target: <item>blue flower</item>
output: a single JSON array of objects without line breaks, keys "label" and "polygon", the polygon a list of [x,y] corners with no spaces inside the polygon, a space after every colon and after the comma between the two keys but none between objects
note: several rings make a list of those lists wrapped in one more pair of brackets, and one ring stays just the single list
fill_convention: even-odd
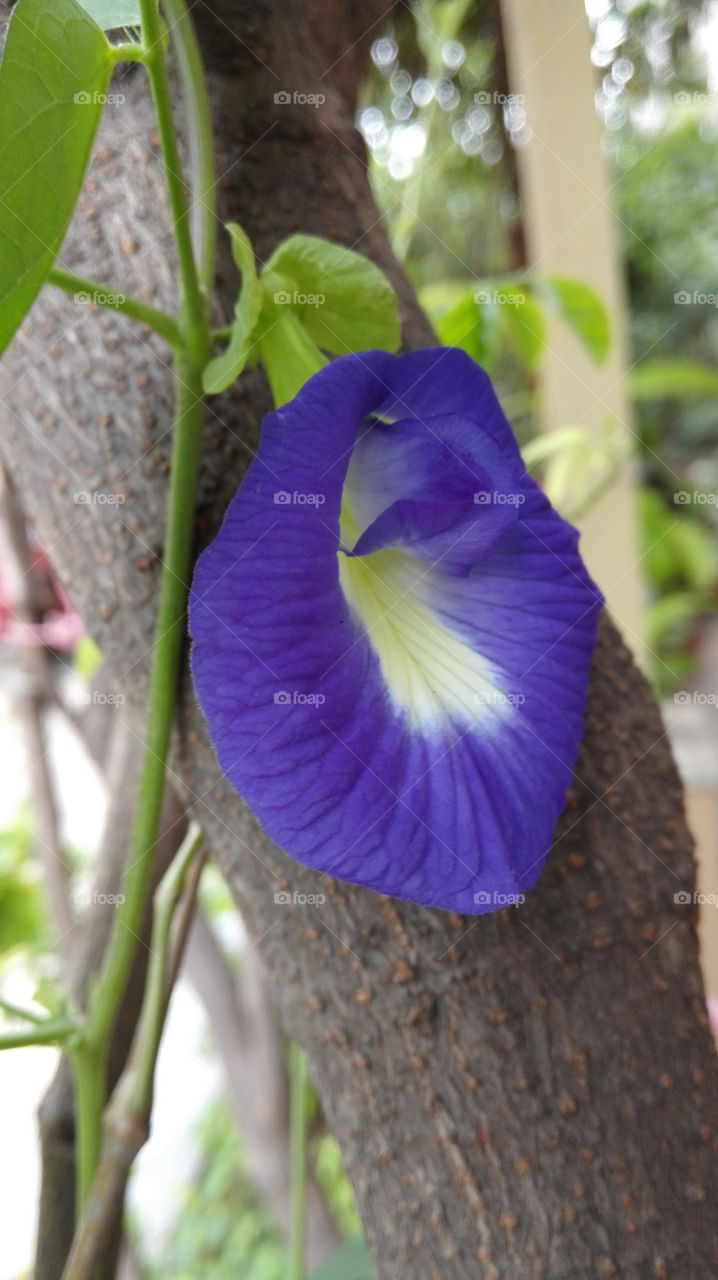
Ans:
[{"label": "blue flower", "polygon": [[216,537],[198,561],[190,599],[194,681],[221,767],[276,842],[295,858],[323,872],[428,906],[479,914],[514,901],[537,881],[569,785],[580,738],[601,597],[577,553],[578,533],[555,512],[527,471],[487,375],[459,349],[437,348],[395,357],[379,350],[340,358],[314,375],[291,402],[265,419],[258,451]]}]

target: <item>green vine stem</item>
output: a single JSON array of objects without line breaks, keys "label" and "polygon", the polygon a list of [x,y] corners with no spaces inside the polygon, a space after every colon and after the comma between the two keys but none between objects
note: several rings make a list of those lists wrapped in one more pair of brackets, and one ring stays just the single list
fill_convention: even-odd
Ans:
[{"label": "green vine stem", "polygon": [[133,297],[129,297],[107,285],[101,284],[58,267],[53,267],[47,278],[47,282],[70,294],[84,294],[89,296],[80,300],[89,302],[124,314],[133,319],[150,327],[172,347],[177,348],[182,344],[179,327],[172,316]]},{"label": "green vine stem", "polygon": [[45,1025],[47,1021],[47,1015],[35,1011],[16,1004],[0,996],[0,1009],[8,1015],[31,1023],[38,1026]]},{"label": "green vine stem", "polygon": [[214,141],[210,105],[200,52],[193,24],[184,0],[165,0],[165,9],[170,21],[172,38],[175,47],[184,96],[184,113],[187,125],[191,169],[193,176],[191,187],[191,213],[195,238],[195,255],[198,263],[199,281],[207,300],[211,299],[214,287],[217,220],[214,195],[215,183]]},{"label": "green vine stem", "polygon": [[[146,48],[143,59],[150,81],[162,151],[182,289],[180,327],[191,362],[203,369],[209,354],[208,307],[203,294],[193,248],[187,200],[174,121],[169,79],[158,0],[139,0],[143,34]],[[167,11],[173,17],[173,29],[177,50],[183,50],[191,31],[185,0],[167,0]],[[203,80],[202,66],[195,49],[177,54],[181,69]],[[208,113],[206,89],[196,90],[190,86],[184,89],[195,110],[200,102],[205,104],[204,110]],[[203,164],[203,175],[193,174],[193,189],[206,183]],[[204,196],[215,219],[211,190],[204,188]],[[211,142],[211,126],[201,130],[203,140],[208,133]]]},{"label": "green vine stem", "polygon": [[304,1056],[299,1046],[292,1040],[289,1047],[290,1092],[290,1165],[291,1211],[290,1258],[289,1280],[305,1280],[305,1229],[308,1119],[310,1092],[308,1075]]},{"label": "green vine stem", "polygon": [[90,1280],[95,1274],[118,1206],[123,1200],[127,1181],[134,1159],[148,1138],[155,1068],[171,990],[179,968],[193,911],[204,859],[198,856],[202,838],[199,829],[192,823],[155,895],[150,961],[140,1017],[126,1065],[105,1113],[103,1150],[79,1224],[62,1280]]},{"label": "green vine stem", "polygon": [[43,1023],[31,1025],[25,1028],[0,1034],[0,1049],[10,1049],[35,1045],[62,1044],[77,1036],[80,1031],[80,1024],[74,1019],[64,1019],[60,1020],[48,1020]]},{"label": "green vine stem", "polygon": [[[108,1048],[113,1024],[127,984],[150,887],[155,842],[157,838],[184,633],[185,611],[191,565],[193,521],[200,456],[203,413],[202,373],[211,349],[209,307],[202,290],[190,233],[187,199],[173,116],[158,0],[139,0],[145,44],[141,57],[149,76],[161,144],[180,275],[181,299],[175,366],[176,396],[164,554],[150,680],[145,753],[127,867],[122,888],[124,900],[118,909],[100,975],[89,993],[85,1032],[72,1054],[77,1102],[78,1164],[78,1205],[84,1204],[91,1188],[100,1153]],[[168,0],[177,47],[186,51],[179,64],[192,79],[203,77],[183,0]],[[203,191],[203,219],[214,218],[211,190],[206,186],[208,167],[204,163],[200,175],[193,174],[193,187]],[[206,90],[193,84],[184,87],[189,103],[206,103]],[[213,278],[213,237],[207,250],[202,273]],[[207,124],[198,132],[203,141],[212,135]]]}]

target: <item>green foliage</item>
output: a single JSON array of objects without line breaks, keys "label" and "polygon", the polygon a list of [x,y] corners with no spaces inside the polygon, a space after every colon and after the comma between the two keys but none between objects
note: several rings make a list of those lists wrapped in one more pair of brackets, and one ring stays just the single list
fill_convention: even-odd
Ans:
[{"label": "green foliage", "polygon": [[257,276],[254,253],[249,239],[237,223],[228,223],[227,228],[230,235],[234,260],[241,274],[241,288],[235,307],[235,317],[232,325],[230,341],[225,351],[210,362],[204,372],[203,383],[205,392],[212,395],[221,392],[237,378],[247,363],[251,349],[251,336],[257,322],[262,305],[263,290]]},{"label": "green foliage", "polygon": [[145,1268],[149,1280],[193,1280],[200,1275],[205,1280],[233,1280],[240,1275],[243,1280],[286,1280],[286,1253],[266,1212],[249,1183],[235,1125],[224,1104],[216,1102],[210,1106],[199,1127],[201,1167],[193,1186],[187,1187],[171,1233],[163,1248],[161,1257]]},{"label": "green foliage", "polygon": [[364,1241],[360,1238],[355,1238],[342,1246],[327,1262],[311,1273],[307,1280],[375,1280],[375,1273]]},{"label": "green foliage", "polygon": [[614,419],[607,419],[599,430],[583,426],[574,426],[561,428],[541,434],[525,445],[522,451],[527,468],[539,471],[543,487],[552,502],[568,519],[577,520],[611,484],[628,453],[628,444]]},{"label": "green foliage", "polygon": [[376,346],[395,352],[401,339],[396,296],[384,274],[374,263],[354,251],[310,235],[294,235],[283,242],[270,257],[263,272],[270,280],[275,305],[292,307],[312,341],[321,349],[337,354],[366,350]]},{"label": "green foliage", "polygon": [[646,613],[646,639],[657,660],[655,676],[659,692],[666,694],[687,673],[691,665],[690,649],[698,617],[715,609],[714,585],[718,574],[718,548],[715,537],[702,518],[689,512],[681,505],[669,505],[660,490],[643,487],[638,492],[640,521],[645,547],[643,565],[656,594]]},{"label": "green foliage", "polygon": [[315,1172],[318,1183],[337,1222],[343,1235],[355,1238],[361,1231],[361,1222],[352,1187],[346,1174],[340,1149],[336,1139],[327,1132],[317,1142],[315,1152]]},{"label": "green foliage", "polygon": [[[192,1280],[201,1275],[206,1280],[285,1280],[287,1273],[287,1253],[266,1210],[257,1197],[248,1177],[245,1156],[233,1118],[224,1102],[213,1101],[198,1126],[200,1169],[193,1185],[183,1192],[182,1204],[160,1258],[144,1268],[149,1280]],[[324,1134],[315,1146],[316,1176],[343,1233],[352,1238],[343,1250],[310,1280],[375,1280],[365,1250],[359,1241],[360,1225],[355,1202],[335,1140]]]},{"label": "green foliage", "polygon": [[87,682],[91,680],[101,661],[101,650],[87,634],[83,634],[79,638],[74,647],[72,656],[74,668],[80,677]]},{"label": "green foliage", "polygon": [[79,0],[81,6],[101,29],[107,31],[116,29],[137,27],[141,25],[141,20],[138,0]]},{"label": "green foliage", "polygon": [[598,295],[584,282],[574,278],[553,275],[535,277],[535,284],[537,288],[583,344],[591,357],[598,365],[605,361],[610,345],[610,321],[605,307]]},{"label": "green foliage", "polygon": [[640,514],[646,542],[645,563],[650,579],[658,589],[668,591],[683,585],[693,590],[706,592],[710,590],[718,571],[718,550],[715,539],[700,518],[689,514],[680,504],[669,507],[660,491],[643,487],[639,492]]},{"label": "green foliage", "polygon": [[718,370],[696,361],[672,359],[645,360],[632,370],[629,379],[629,389],[636,400],[649,400],[669,398],[685,399],[697,397],[718,397]]},{"label": "green foliage", "polygon": [[235,224],[228,224],[235,261],[243,278],[227,349],[208,364],[203,381],[206,393],[222,392],[240,373],[256,349],[265,364],[277,405],[288,399],[323,361],[318,349],[339,354],[379,347],[396,351],[401,337],[396,296],[382,271],[358,253],[311,235],[294,235],[278,246],[257,278],[253,249],[244,232]]},{"label": "green foliage", "polygon": [[105,36],[75,0],[19,0],[12,14],[0,75],[0,171],[3,181],[3,198],[0,202],[0,354],[4,349],[34,300],[51,267],[62,242],[80,190],[112,68],[112,54]]},{"label": "green foliage", "polygon": [[6,959],[9,953],[20,947],[36,948],[44,939],[44,920],[38,869],[32,857],[32,825],[24,815],[20,815],[13,824],[0,832],[0,964]]},{"label": "green foliage", "polygon": [[500,361],[509,347],[522,373],[533,373],[538,366],[545,347],[547,328],[543,307],[554,310],[582,343],[597,362],[605,360],[610,342],[610,325],[605,307],[594,291],[581,281],[566,277],[532,275],[519,279],[505,278],[483,279],[478,288],[455,280],[442,280],[431,283],[421,290],[420,298],[441,341],[449,345],[461,346],[494,376],[500,370]]}]

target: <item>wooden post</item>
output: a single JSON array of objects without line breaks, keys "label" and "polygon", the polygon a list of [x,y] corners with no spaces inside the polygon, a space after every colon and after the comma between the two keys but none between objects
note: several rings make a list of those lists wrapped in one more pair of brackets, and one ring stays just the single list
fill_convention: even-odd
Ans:
[{"label": "wooden post", "polygon": [[[611,319],[611,349],[605,365],[597,367],[562,321],[549,320],[549,346],[538,377],[543,428],[582,424],[597,430],[609,416],[620,424],[630,441],[633,431],[624,377],[626,365],[625,303],[609,177],[601,142],[601,125],[595,109],[596,74],[590,60],[590,33],[583,0],[502,0],[502,10],[511,92],[523,95],[532,138],[517,154],[529,264],[538,271],[575,277],[589,284],[604,301]],[[611,488],[581,522],[583,555],[606,596],[609,608],[625,639],[644,664],[641,616],[644,595],[640,567],[641,556],[632,495],[631,468],[628,464]]]}]

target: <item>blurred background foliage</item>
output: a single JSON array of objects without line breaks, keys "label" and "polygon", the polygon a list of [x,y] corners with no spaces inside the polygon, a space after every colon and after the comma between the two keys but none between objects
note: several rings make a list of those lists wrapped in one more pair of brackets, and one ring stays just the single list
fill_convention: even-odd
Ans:
[{"label": "blurred background foliage", "polygon": [[[716,611],[718,570],[715,494],[718,490],[718,308],[714,301],[689,305],[681,299],[718,293],[718,93],[710,92],[698,29],[704,7],[696,0],[589,0],[597,106],[604,122],[604,144],[615,176],[612,190],[625,258],[632,347],[630,381],[636,416],[636,496],[650,597],[647,624],[657,692],[670,694],[692,665],[704,620]],[[496,2],[472,6],[468,0],[418,0],[376,39],[357,122],[367,143],[373,187],[395,246],[442,342],[461,345],[493,374],[530,466],[565,513],[575,519],[610,482],[623,457],[613,422],[592,435],[572,423],[553,423],[550,432],[538,433],[536,375],[546,346],[546,317],[551,311],[572,328],[595,361],[604,360],[612,335],[601,300],[581,281],[532,273],[526,266],[515,152],[531,137],[526,111],[510,94]],[[210,1097],[194,1136],[195,1175],[182,1193],[159,1257],[143,1257],[142,1223],[133,1221],[138,1272],[154,1280],[176,1280],[201,1275],[209,1280],[285,1280],[286,1251],[250,1180],[241,1135],[222,1095]],[[40,1001],[51,1004],[53,966],[31,820],[24,810],[0,835],[0,981],[22,973]],[[336,1144],[317,1113],[313,1127],[312,1163],[345,1246],[312,1280],[372,1280],[352,1194]],[[237,948],[222,923],[233,911],[221,881],[204,878],[203,903],[230,967],[237,968]],[[97,657],[83,640],[75,647],[75,679],[90,680]],[[88,855],[69,857],[72,877],[81,877]],[[706,502],[681,503],[682,490],[703,492]]]},{"label": "blurred background foliage", "polygon": [[[718,95],[709,88],[701,27],[706,11],[699,1],[586,0],[594,37],[592,60],[596,69],[596,105],[604,124],[604,144],[613,173],[612,192],[626,268],[637,445],[637,504],[650,596],[646,629],[657,693],[669,695],[691,668],[703,620],[716,611],[718,568],[715,494],[718,490],[718,269]],[[500,40],[498,6],[421,0],[372,46],[373,70],[358,120],[370,154],[373,185],[395,245],[442,341],[462,346],[493,373],[530,465],[567,517],[575,519],[609,482],[621,460],[617,434],[608,422],[598,440],[582,428],[559,422],[539,441],[533,378],[545,348],[545,310],[554,308],[600,362],[611,338],[601,303],[580,281],[543,279],[527,272],[515,154],[531,137],[524,104],[511,95]],[[685,491],[702,492],[706,502],[680,503]]]}]

